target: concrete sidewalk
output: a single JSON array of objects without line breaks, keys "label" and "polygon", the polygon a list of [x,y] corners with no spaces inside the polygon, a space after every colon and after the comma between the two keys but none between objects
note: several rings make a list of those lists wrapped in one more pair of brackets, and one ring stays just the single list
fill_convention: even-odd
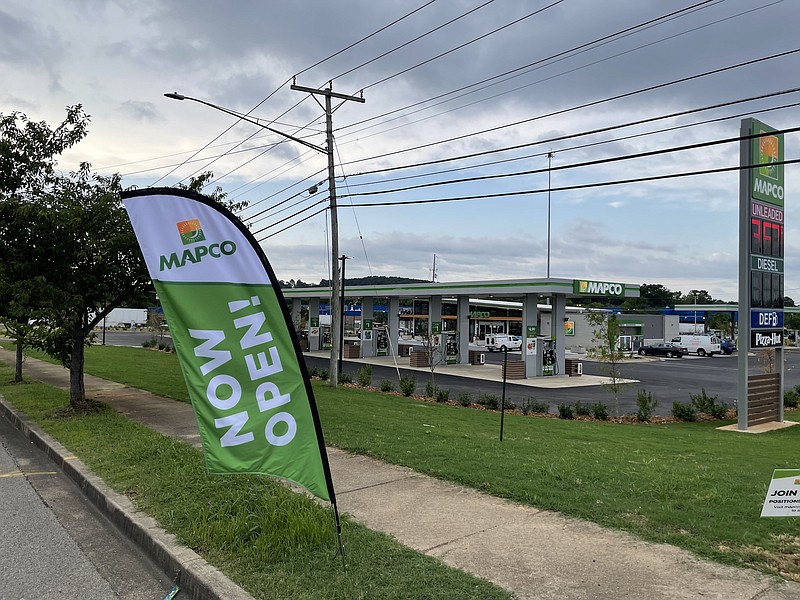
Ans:
[{"label": "concrete sidewalk", "polygon": [[[795,600],[800,597],[800,584],[788,582],[750,570],[734,568],[703,560],[672,546],[644,542],[632,536],[555,513],[519,505],[421,475],[413,471],[329,448],[329,456],[340,509],[370,528],[390,534],[405,545],[500,585],[522,599],[643,599]],[[200,445],[192,406],[87,375],[85,382],[88,396],[108,403],[121,413],[166,435]],[[68,388],[68,372],[61,367],[29,358],[25,364],[26,376],[63,388]],[[0,360],[13,365],[13,353],[0,349]]]}]

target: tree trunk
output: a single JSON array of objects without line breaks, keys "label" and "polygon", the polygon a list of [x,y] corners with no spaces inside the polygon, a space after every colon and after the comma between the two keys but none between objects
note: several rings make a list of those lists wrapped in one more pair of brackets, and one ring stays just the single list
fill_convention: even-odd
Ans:
[{"label": "tree trunk", "polygon": [[23,378],[24,345],[22,340],[18,338],[16,341],[16,351],[15,372],[15,376],[14,381],[18,383],[22,382]]},{"label": "tree trunk", "polygon": [[85,348],[84,343],[85,337],[83,329],[80,325],[76,324],[73,328],[72,342],[73,344],[69,369],[70,371],[70,405],[74,411],[80,411],[85,410],[87,406],[85,393],[84,378],[84,360]]}]

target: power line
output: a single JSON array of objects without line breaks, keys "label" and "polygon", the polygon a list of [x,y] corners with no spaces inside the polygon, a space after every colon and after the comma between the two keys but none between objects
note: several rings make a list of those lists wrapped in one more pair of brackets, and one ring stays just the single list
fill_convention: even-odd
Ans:
[{"label": "power line", "polygon": [[[784,0],[777,0],[771,4],[758,7],[707,23],[703,25],[674,34],[589,63],[534,81],[433,114],[364,136],[359,136],[358,141],[362,142],[366,139],[431,119],[479,104],[579,71],[638,51],[645,48],[695,32],[710,26],[760,10]],[[573,57],[591,49],[588,48],[575,53],[511,76],[493,83],[442,101],[406,114],[347,133],[348,136],[354,136],[361,132],[395,120],[425,111],[510,80],[539,69]],[[597,45],[593,49],[617,40],[609,40]],[[618,40],[633,34],[633,31],[619,37]],[[664,21],[672,20],[679,17],[674,16]],[[693,12],[698,11],[705,7],[695,8]],[[656,26],[649,24],[645,29]],[[715,0],[718,3],[725,0]]]},{"label": "power line", "polygon": [[557,0],[549,5],[532,12],[502,26],[437,55],[423,61],[379,80],[363,87],[364,90],[375,86],[427,64],[461,49],[476,42],[517,24],[522,21],[538,14],[565,1],[563,0]]},{"label": "power line", "polygon": [[[703,170],[645,177],[574,185],[555,188],[549,188],[551,192],[575,190],[645,182],[735,171],[752,168],[757,168],[772,165],[783,165],[800,163],[800,159],[792,159],[783,161]],[[373,207],[427,204],[499,198],[534,194],[547,192],[548,188],[534,189],[490,194],[433,199],[412,200],[353,204],[354,207]]]},{"label": "power line", "polygon": [[[578,168],[654,156],[730,143],[760,137],[760,133],[743,137],[739,136],[666,148],[607,158],[599,159],[566,165],[501,174],[486,175],[439,182],[434,182],[386,190],[363,192],[352,194],[343,195],[339,197],[357,197],[387,194],[445,185],[459,184],[544,173],[547,172]],[[792,133],[800,131],[800,126],[775,132],[779,134]]]},{"label": "power line", "polygon": [[[342,49],[329,55],[295,74],[294,77],[304,73],[315,67],[316,67],[337,56],[387,29],[435,2],[435,0],[429,0],[429,1],[388,24],[354,42]],[[236,126],[242,119],[240,118],[202,147],[191,155],[188,160],[192,160],[201,152],[218,140]],[[247,112],[244,116],[248,116],[268,100],[282,88],[286,85],[291,82],[292,78],[288,78],[274,90]],[[150,185],[154,186],[177,170],[188,162],[184,161],[173,168]]]},{"label": "power line", "polygon": [[487,0],[482,4],[469,10],[454,18],[424,33],[417,36],[412,39],[354,67],[353,67],[330,79],[339,79],[359,69],[385,57],[426,37],[477,11],[494,2],[496,0]]},{"label": "power line", "polygon": [[[326,212],[329,209],[326,207],[304,218],[297,222],[269,235],[257,240],[260,243],[285,231],[322,213]],[[326,240],[327,242],[327,235]]]},{"label": "power line", "polygon": [[800,87],[788,89],[715,104],[671,113],[604,127],[571,134],[567,134],[530,142],[462,155],[410,164],[371,170],[355,173],[350,177],[357,177],[365,175],[383,173],[414,168],[484,156],[546,144],[592,135],[603,133],[662,120],[680,117],[699,112],[703,112],[734,105],[775,97],[800,91]]},{"label": "power line", "polygon": [[505,129],[573,111],[582,109],[648,92],[712,75],[774,59],[783,57],[800,52],[800,48],[791,50],[747,61],[658,84],[592,101],[529,118],[453,137],[408,148],[354,160],[344,164],[349,165],[387,157],[427,148]]},{"label": "power line", "polygon": [[[742,112],[712,119],[708,119],[684,125],[678,125],[645,132],[561,148],[557,152],[562,153],[622,141],[703,125],[752,115],[753,111]],[[350,184],[350,187],[360,187],[411,179],[415,179],[490,166],[545,156],[550,154],[550,150],[536,153],[461,167],[432,172],[366,182]],[[758,114],[776,111],[800,106],[800,102],[759,109]],[[548,143],[546,141],[540,141],[536,145]]]},{"label": "power line", "polygon": [[[685,11],[693,12],[709,2],[719,3],[724,0],[704,0],[704,1],[686,8],[666,14],[661,16],[596,39],[578,46],[563,51],[482,80],[397,109],[340,127],[339,131],[351,128],[402,111],[467,90],[521,71],[516,77],[532,71],[532,67],[540,64],[539,68],[582,53],[609,43],[616,38],[621,39],[633,34],[637,30],[643,30],[654,26],[660,21],[672,20]],[[484,86],[472,91],[420,110],[425,110],[486,88],[491,86]],[[496,85],[513,77],[490,84]],[[365,128],[352,133],[363,131],[369,128]]]}]

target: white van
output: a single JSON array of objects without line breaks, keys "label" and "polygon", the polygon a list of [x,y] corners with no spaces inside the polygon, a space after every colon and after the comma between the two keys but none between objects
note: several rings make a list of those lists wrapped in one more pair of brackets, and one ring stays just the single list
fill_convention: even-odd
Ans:
[{"label": "white van", "polygon": [[684,348],[690,353],[695,353],[699,356],[711,356],[721,353],[721,341],[718,337],[711,335],[681,335],[674,337],[670,342]]},{"label": "white van", "polygon": [[499,334],[494,335],[490,335],[486,337],[486,349],[491,352],[497,350],[497,351],[512,350],[521,350],[522,341],[521,337],[513,335]]}]

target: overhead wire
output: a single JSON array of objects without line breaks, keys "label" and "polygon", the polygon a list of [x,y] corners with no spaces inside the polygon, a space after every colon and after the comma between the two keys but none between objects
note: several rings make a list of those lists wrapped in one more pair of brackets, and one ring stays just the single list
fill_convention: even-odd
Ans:
[{"label": "overhead wire", "polygon": [[[434,3],[436,0],[429,0],[429,1],[398,18],[388,24],[365,36],[359,39],[340,50],[333,53],[296,73],[294,77],[307,72],[312,69],[343,53],[358,45]],[[196,158],[199,154],[236,126],[242,119],[240,118],[191,155],[188,160]],[[248,116],[262,105],[281,89],[290,82],[293,78],[288,78],[246,113],[245,116]],[[154,186],[173,173],[179,168],[187,163],[184,161],[176,166],[149,185]]]},{"label": "overhead wire", "polygon": [[[607,35],[552,55],[526,64],[497,75],[482,80],[426,99],[421,101],[346,125],[336,128],[341,131],[409,109],[436,100],[443,98],[518,72],[525,71],[514,77],[531,72],[531,67],[538,65],[545,66],[541,63],[554,64],[559,61],[580,54],[654,26],[663,21],[668,21],[681,16],[688,11],[688,15],[707,6],[707,4],[715,5],[725,0],[705,0],[694,5],[652,19]],[[426,110],[433,107],[487,88],[491,86],[484,86],[477,89],[425,108],[419,110]],[[491,84],[496,85],[512,78],[510,78]],[[360,132],[369,128],[365,128],[355,131]]]},{"label": "overhead wire", "polygon": [[[405,122],[399,125],[378,131],[343,144],[361,142],[376,135],[380,135],[432,119],[513,93],[518,92],[526,88],[559,78],[602,63],[687,34],[760,10],[784,0],[777,0],[771,4],[757,7],[690,29],[599,59],[568,70],[491,95],[417,119]],[[431,105],[398,117],[354,131],[349,132],[344,136],[354,136],[363,131],[421,112],[428,110],[504,82],[577,55],[590,49],[586,49],[566,57],[560,58],[549,63],[477,89]],[[597,44],[596,48],[616,40],[609,40],[601,44]],[[720,2],[725,0],[715,0]]]},{"label": "overhead wire", "polygon": [[437,141],[354,160],[344,163],[348,165],[384,158],[431,147],[497,131],[578,110],[626,98],[694,80],[771,60],[788,56],[800,52],[800,47],[791,50],[777,53],[767,56],[738,63],[661,83],[648,86],[627,92],[588,102],[528,118]]},{"label": "overhead wire", "polygon": [[[568,169],[571,169],[655,156],[665,154],[690,150],[731,143],[737,141],[759,137],[759,133],[751,136],[740,137],[740,136],[676,146],[613,157],[609,157],[554,167],[546,167],[537,169],[507,173],[487,175],[438,182],[434,182],[398,188],[365,192],[358,192],[350,195],[342,194],[339,198],[369,196],[395,193],[445,185],[451,185],[537,174]],[[775,132],[781,134],[799,132],[800,127],[796,127]]]},{"label": "overhead wire", "polygon": [[515,25],[522,21],[541,13],[565,1],[566,0],[558,0],[546,6],[536,10],[493,30],[448,50],[393,74],[367,85],[360,89],[364,90],[376,86],[436,60],[464,48],[465,47],[488,37]]},{"label": "overhead wire", "polygon": [[[793,93],[800,92],[800,87],[788,89],[715,104],[627,122],[580,132],[552,137],[535,141],[478,152],[417,163],[372,170],[351,174],[350,178],[416,168],[507,152],[547,144],[614,131],[667,119],[672,119],[692,114]],[[391,179],[383,179],[373,182],[353,183],[352,187],[357,187],[377,183],[429,176],[455,171],[482,167],[534,157],[538,154],[526,155],[453,169],[413,175]],[[582,148],[593,145],[670,131],[675,129],[711,123],[741,116],[738,112],[737,114],[645,132],[622,138],[614,138],[593,143],[560,149],[559,152]],[[760,112],[797,106],[797,102],[762,110]]]},{"label": "overhead wire", "polygon": [[[369,258],[365,243],[358,218],[357,212],[353,209],[353,214],[362,248],[367,265],[369,274],[373,275]],[[342,168],[343,182],[348,192],[349,193],[342,197],[350,197],[350,190],[348,181],[348,177],[344,173]],[[342,161],[338,146],[334,140],[334,147],[338,157],[340,166]]]},{"label": "overhead wire", "polygon": [[419,205],[474,200],[481,200],[534,194],[548,192],[572,191],[576,190],[646,182],[728,172],[774,165],[784,165],[800,163],[800,158],[788,160],[742,166],[725,167],[695,171],[609,181],[557,187],[552,187],[470,196],[430,199],[424,199],[353,204],[358,208],[409,205]]},{"label": "overhead wire", "polygon": [[465,12],[452,19],[421,34],[379,55],[345,71],[330,79],[339,79],[355,71],[381,59],[418,41],[462,19],[494,2],[496,0],[486,0],[484,3]]}]

